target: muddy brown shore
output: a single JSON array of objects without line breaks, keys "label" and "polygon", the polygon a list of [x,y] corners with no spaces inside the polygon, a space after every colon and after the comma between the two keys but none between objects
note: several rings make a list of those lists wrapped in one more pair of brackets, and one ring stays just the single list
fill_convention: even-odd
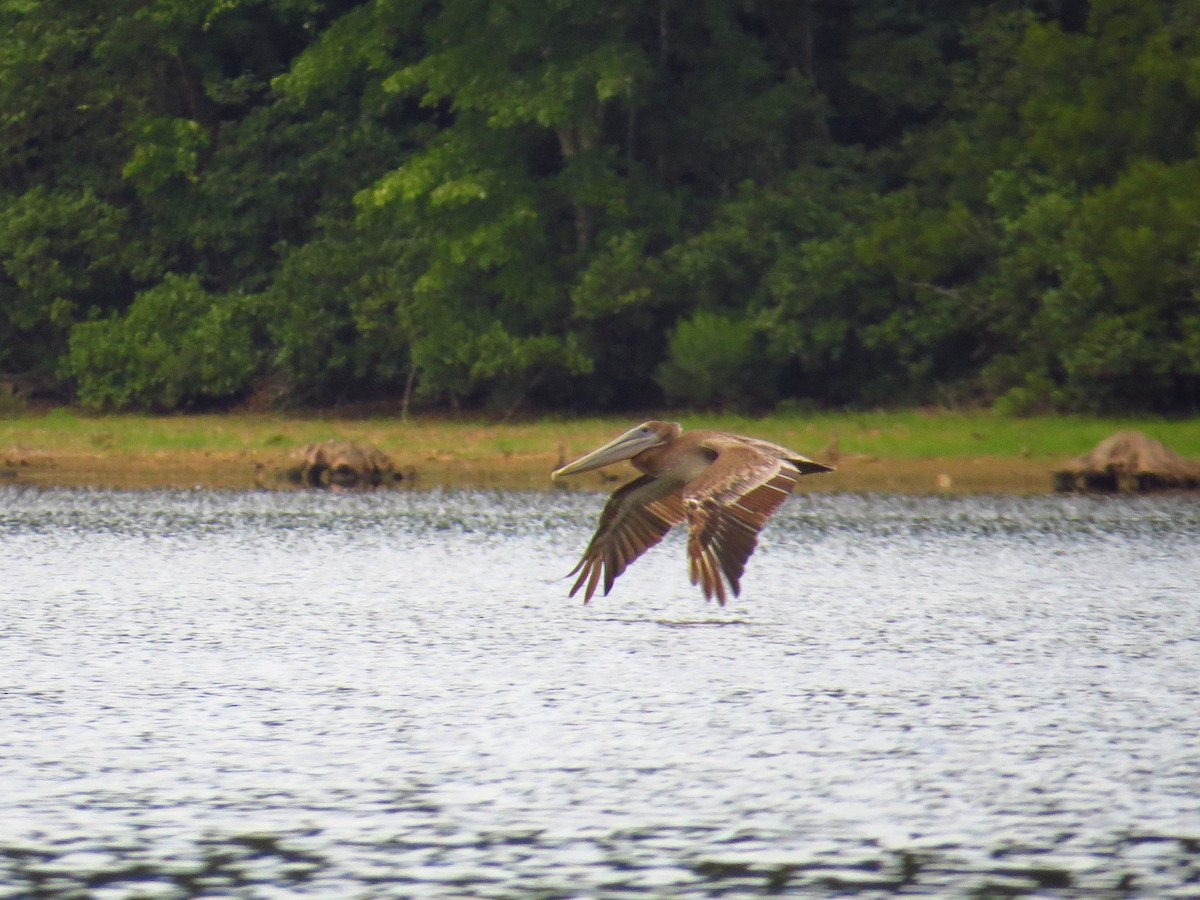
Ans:
[{"label": "muddy brown shore", "polygon": [[[32,451],[8,453],[0,458],[0,483],[44,488],[165,489],[221,489],[225,490],[294,489],[284,475],[295,460],[286,452],[178,450],[143,453],[108,451]],[[1002,493],[1007,494],[1049,493],[1053,488],[1052,464],[1044,460],[984,456],[969,458],[889,459],[873,457],[843,457],[835,473],[802,479],[799,490],[817,492],[888,492],[922,494]],[[552,490],[549,474],[559,463],[555,453],[541,455],[497,454],[493,457],[457,457],[452,454],[392,458],[401,479],[396,482],[397,489],[451,488],[497,490]],[[608,471],[576,479],[572,489],[610,490],[633,472],[615,467]]]}]

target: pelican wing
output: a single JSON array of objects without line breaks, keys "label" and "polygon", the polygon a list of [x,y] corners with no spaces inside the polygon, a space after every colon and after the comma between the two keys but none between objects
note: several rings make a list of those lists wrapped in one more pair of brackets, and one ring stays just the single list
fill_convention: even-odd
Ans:
[{"label": "pelican wing", "polygon": [[836,467],[818,462],[785,447],[759,439],[739,436],[726,436],[735,438],[739,441],[770,456],[780,457],[795,466],[800,475],[806,475],[830,472],[834,471]]},{"label": "pelican wing", "polygon": [[602,572],[604,577],[604,595],[608,594],[616,578],[636,559],[652,546],[656,545],[671,528],[685,519],[681,482],[644,475],[618,489],[609,499],[601,515],[599,525],[582,558],[567,577],[580,573],[569,595],[573,597],[586,582],[584,602],[588,602],[594,594]]},{"label": "pelican wing", "polygon": [[769,518],[789,496],[801,473],[793,463],[731,436],[707,439],[702,446],[717,453],[715,459],[700,475],[687,485],[683,493],[684,506],[688,522],[688,551],[689,573],[693,585],[699,582],[707,600],[715,596],[722,606],[727,600],[725,580],[736,597],[740,591],[740,582],[746,563],[756,546],[758,533]]}]

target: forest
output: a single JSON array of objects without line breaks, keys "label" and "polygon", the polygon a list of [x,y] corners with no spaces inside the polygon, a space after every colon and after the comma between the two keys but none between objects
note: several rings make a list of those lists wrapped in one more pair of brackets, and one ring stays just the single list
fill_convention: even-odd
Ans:
[{"label": "forest", "polygon": [[0,380],[23,392],[99,409],[183,410],[334,405],[383,399],[425,409],[580,413],[670,406],[767,411],[936,405],[993,408],[1007,414],[1133,410],[1180,415],[1200,409],[1200,3],[1147,0],[440,0],[0,0]]}]

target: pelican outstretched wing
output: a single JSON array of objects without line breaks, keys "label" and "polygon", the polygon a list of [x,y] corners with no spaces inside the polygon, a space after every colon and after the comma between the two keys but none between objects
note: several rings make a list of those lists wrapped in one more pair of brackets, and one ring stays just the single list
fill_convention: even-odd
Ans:
[{"label": "pelican outstretched wing", "polygon": [[588,602],[594,594],[602,572],[604,577],[604,595],[608,594],[616,578],[636,559],[652,546],[656,545],[671,528],[685,519],[681,482],[643,475],[617,490],[609,499],[601,515],[598,528],[579,562],[567,576],[579,574],[569,595],[573,597],[585,583],[584,603]]},{"label": "pelican outstretched wing", "polygon": [[727,601],[726,580],[735,597],[740,593],[740,580],[748,559],[756,547],[758,534],[769,518],[784,502],[801,476],[801,471],[792,463],[732,436],[706,439],[704,446],[717,454],[712,463],[683,490],[683,504],[688,523],[687,553],[691,583],[700,585],[707,600],[715,596],[722,606]]}]

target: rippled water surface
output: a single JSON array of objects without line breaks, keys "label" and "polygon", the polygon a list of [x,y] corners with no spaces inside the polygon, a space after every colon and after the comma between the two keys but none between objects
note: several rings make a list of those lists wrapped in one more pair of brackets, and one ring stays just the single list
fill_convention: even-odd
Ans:
[{"label": "rippled water surface", "polygon": [[586,543],[604,498],[588,494],[383,493],[377,495],[47,492],[0,490],[0,897],[730,897],[790,893],[808,896],[1200,896],[1200,503],[1180,497],[1148,500],[796,497],[768,526],[736,602],[721,610],[687,583],[682,541],[668,538],[588,607],[567,598],[564,576]]}]

